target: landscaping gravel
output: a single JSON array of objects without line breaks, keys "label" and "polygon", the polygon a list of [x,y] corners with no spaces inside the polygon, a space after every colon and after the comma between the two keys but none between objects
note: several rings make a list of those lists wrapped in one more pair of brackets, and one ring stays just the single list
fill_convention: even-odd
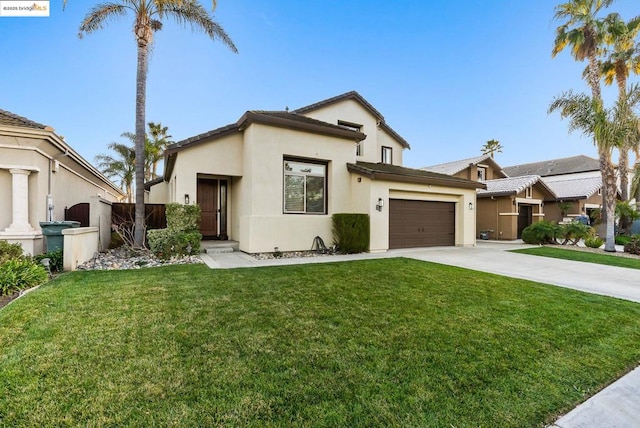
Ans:
[{"label": "landscaping gravel", "polygon": [[96,254],[92,259],[78,266],[78,270],[104,270],[127,269],[138,269],[150,267],[184,264],[194,264],[203,263],[198,255],[180,257],[176,257],[166,260],[160,259],[147,250],[135,250],[120,248],[109,250]]}]

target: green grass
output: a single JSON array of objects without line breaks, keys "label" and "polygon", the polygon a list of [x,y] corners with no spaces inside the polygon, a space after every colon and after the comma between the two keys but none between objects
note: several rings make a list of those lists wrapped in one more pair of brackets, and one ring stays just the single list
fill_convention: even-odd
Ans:
[{"label": "green grass", "polygon": [[0,426],[457,426],[540,427],[637,365],[640,357],[640,305],[566,289],[408,259],[378,260],[234,270],[210,270],[202,266],[176,266],[135,271],[83,272],[68,273],[0,310]]},{"label": "green grass", "polygon": [[539,256],[554,258],[577,261],[635,269],[640,269],[640,257],[634,258],[621,257],[612,255],[580,251],[545,246],[539,247],[515,250],[511,250],[512,252]]}]

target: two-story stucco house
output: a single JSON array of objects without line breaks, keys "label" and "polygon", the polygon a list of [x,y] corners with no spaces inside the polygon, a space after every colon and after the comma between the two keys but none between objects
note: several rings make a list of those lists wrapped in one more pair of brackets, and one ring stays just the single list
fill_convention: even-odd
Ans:
[{"label": "two-story stucco house", "polygon": [[364,213],[370,216],[371,232],[370,251],[382,251],[393,248],[445,245],[472,246],[475,242],[475,217],[476,189],[486,187],[480,182],[402,167],[403,152],[410,145],[386,123],[382,114],[356,92],[349,92],[293,111],[247,111],[237,122],[172,144],[165,153],[165,171],[163,179],[148,184],[148,202],[198,203],[202,211],[201,232],[204,237],[238,241],[240,250],[250,253],[299,250],[310,249],[316,235],[328,243],[333,241],[331,215],[335,213]]}]

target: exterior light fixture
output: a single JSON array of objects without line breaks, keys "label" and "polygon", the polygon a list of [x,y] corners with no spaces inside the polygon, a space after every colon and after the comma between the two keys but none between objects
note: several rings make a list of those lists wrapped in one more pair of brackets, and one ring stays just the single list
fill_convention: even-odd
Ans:
[{"label": "exterior light fixture", "polygon": [[185,205],[188,205],[190,202],[190,198],[189,194],[185,194],[184,197],[184,201]]},{"label": "exterior light fixture", "polygon": [[376,210],[380,212],[381,212],[383,207],[384,207],[384,200],[381,198],[379,198],[376,206]]},{"label": "exterior light fixture", "polygon": [[468,207],[469,210],[473,210],[473,203],[471,202],[469,202]]}]

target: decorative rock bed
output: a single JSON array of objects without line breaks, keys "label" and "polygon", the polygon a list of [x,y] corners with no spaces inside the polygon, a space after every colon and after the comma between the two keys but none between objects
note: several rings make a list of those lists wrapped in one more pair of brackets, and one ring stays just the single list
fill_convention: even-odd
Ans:
[{"label": "decorative rock bed", "polygon": [[147,250],[134,250],[122,248],[117,248],[98,253],[90,260],[78,266],[78,270],[104,270],[127,269],[138,269],[150,267],[185,264],[198,264],[203,262],[198,255],[173,258],[166,260],[159,259]]}]

